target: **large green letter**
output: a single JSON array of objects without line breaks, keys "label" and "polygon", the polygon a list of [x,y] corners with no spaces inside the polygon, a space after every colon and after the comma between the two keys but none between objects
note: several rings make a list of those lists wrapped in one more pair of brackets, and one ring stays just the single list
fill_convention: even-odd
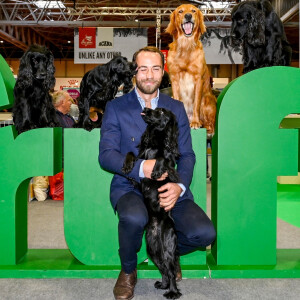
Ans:
[{"label": "large green letter", "polygon": [[279,129],[279,124],[286,115],[300,112],[300,69],[285,67],[273,67],[260,69],[249,73],[239,78],[226,88],[218,100],[218,113],[216,133],[213,143],[213,182],[212,217],[217,229],[217,240],[212,250],[213,254],[219,265],[270,265],[276,263],[276,217],[277,175],[297,175],[298,165],[298,130],[291,130]]},{"label": "large green letter", "polygon": [[[8,265],[15,264],[27,253],[27,194],[29,179],[30,177],[40,175],[52,175],[61,169],[61,129],[38,129],[26,132],[18,136],[13,126],[8,126],[0,129],[0,166],[1,170],[0,189],[0,265]],[[3,58],[0,55],[0,108],[11,107],[13,100],[13,93],[14,79],[12,73]],[[54,139],[58,141],[54,148]],[[54,159],[54,150],[57,152]],[[54,167],[54,161],[56,162]]]},{"label": "large green letter", "polygon": [[[91,133],[81,129],[66,129],[64,132],[64,172],[65,195],[64,212],[65,236],[70,250],[75,257],[84,264],[91,265],[119,265],[120,263],[118,252],[118,218],[114,213],[109,200],[110,183],[113,175],[105,171],[100,168],[98,160],[100,133],[100,129],[94,129]],[[193,146],[196,154],[197,162],[195,167],[194,178],[191,187],[194,193],[196,202],[205,210],[206,208],[206,182],[205,178],[206,174],[206,134],[205,130],[192,131],[193,141]],[[187,256],[182,259],[183,264],[205,264],[205,253],[198,253],[191,256]],[[147,258],[144,244],[142,250],[139,254],[139,261],[141,262]]]}]

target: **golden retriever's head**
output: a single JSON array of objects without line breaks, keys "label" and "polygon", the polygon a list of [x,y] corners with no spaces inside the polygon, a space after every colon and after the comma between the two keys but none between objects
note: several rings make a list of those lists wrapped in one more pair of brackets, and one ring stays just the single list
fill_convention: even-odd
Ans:
[{"label": "golden retriever's head", "polygon": [[198,8],[193,5],[188,4],[184,4],[178,7],[174,10],[170,17],[170,22],[167,28],[166,27],[166,32],[173,36],[176,40],[180,35],[184,35],[187,38],[193,38],[198,41],[201,35],[206,32],[206,28],[204,24],[204,20],[202,12]]}]

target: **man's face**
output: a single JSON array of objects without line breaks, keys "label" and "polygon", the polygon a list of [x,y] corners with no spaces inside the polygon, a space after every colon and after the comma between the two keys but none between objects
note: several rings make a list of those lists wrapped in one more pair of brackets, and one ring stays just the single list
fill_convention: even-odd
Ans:
[{"label": "man's face", "polygon": [[67,113],[69,112],[72,104],[71,98],[72,100],[71,96],[67,95],[66,95],[62,103],[63,110]]},{"label": "man's face", "polygon": [[136,83],[137,87],[142,93],[147,94],[154,94],[159,87],[162,80],[163,72],[161,57],[158,53],[142,51],[137,55],[136,62],[138,67],[138,71],[136,75]]}]

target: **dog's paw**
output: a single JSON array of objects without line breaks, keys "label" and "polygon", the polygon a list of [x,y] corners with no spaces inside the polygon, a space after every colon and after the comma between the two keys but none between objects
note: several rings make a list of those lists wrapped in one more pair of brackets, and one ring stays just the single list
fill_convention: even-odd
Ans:
[{"label": "dog's paw", "polygon": [[200,122],[195,121],[191,121],[193,122],[190,122],[190,126],[192,129],[196,129],[201,128],[203,124],[199,121]]},{"label": "dog's paw", "polygon": [[179,177],[177,173],[178,172],[176,172],[173,170],[169,170],[168,172],[168,176],[171,182],[175,182],[175,183],[179,182]]},{"label": "dog's paw", "polygon": [[126,174],[130,173],[132,170],[134,166],[134,162],[130,163],[129,163],[123,166],[122,168],[122,172]]},{"label": "dog's paw", "polygon": [[123,162],[122,172],[126,174],[130,173],[134,167],[134,165],[137,159],[133,153],[134,152],[128,152],[125,158],[124,164]]},{"label": "dog's paw", "polygon": [[167,289],[168,287],[168,286],[159,281],[156,281],[154,285],[155,288],[158,289]]},{"label": "dog's paw", "polygon": [[171,291],[169,291],[163,294],[164,297],[168,299],[179,299],[182,295],[179,291],[178,289],[177,292]]},{"label": "dog's paw", "polygon": [[166,171],[153,171],[151,174],[151,178],[155,180],[159,179],[165,172]]}]

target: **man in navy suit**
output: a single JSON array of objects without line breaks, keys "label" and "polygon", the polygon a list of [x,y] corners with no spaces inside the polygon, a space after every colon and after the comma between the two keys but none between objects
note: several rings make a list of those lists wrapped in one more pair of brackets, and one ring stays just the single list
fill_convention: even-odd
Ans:
[{"label": "man in navy suit", "polygon": [[[132,178],[139,183],[142,177],[151,178],[152,170],[155,164],[155,160],[137,160],[132,171],[128,174],[124,174],[121,170],[127,153],[131,151],[136,155],[138,154],[138,147],[142,135],[146,128],[146,124],[141,117],[141,113],[144,107],[153,108],[162,107],[172,111],[178,120],[179,136],[178,140],[180,156],[177,162],[177,168],[180,178],[180,183],[168,183],[160,188],[160,204],[166,211],[170,211],[173,218],[178,239],[178,249],[180,255],[191,252],[199,247],[206,247],[214,241],[216,233],[212,223],[204,212],[193,200],[193,196],[189,188],[192,179],[195,160],[195,155],[192,148],[189,122],[182,102],[173,99],[159,92],[159,88],[164,71],[164,56],[156,47],[145,47],[136,52],[133,57],[133,61],[137,63],[136,87],[132,92],[107,103],[101,130],[99,161],[103,168],[115,174],[111,183],[110,197],[113,208],[117,211],[119,218],[118,230],[119,234],[119,252],[122,268],[114,289],[115,299],[132,299],[134,295],[134,289],[137,279],[137,253],[141,246],[144,228],[148,221],[148,216],[141,192],[133,186],[128,178]],[[158,180],[164,180],[168,174],[164,173]],[[179,271],[176,280],[181,280],[181,271]]]}]

